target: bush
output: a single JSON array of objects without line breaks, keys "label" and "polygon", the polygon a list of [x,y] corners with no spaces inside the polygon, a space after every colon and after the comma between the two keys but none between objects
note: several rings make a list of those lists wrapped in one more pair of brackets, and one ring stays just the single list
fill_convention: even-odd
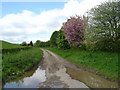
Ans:
[{"label": "bush", "polygon": [[50,45],[50,41],[42,42],[44,41],[37,40],[34,45],[36,47],[49,47]]},{"label": "bush", "polygon": [[22,50],[26,50],[30,48],[30,47],[27,46],[25,47],[13,48],[6,49],[2,49],[2,53],[8,53],[17,52]]},{"label": "bush", "polygon": [[58,34],[57,43],[57,47],[63,49],[70,49],[70,46],[67,40],[67,38],[66,40],[63,32],[63,31],[60,30]]},{"label": "bush", "polygon": [[108,38],[104,39],[106,38],[102,39],[97,40],[99,41],[94,42],[90,42],[85,44],[87,50],[94,51],[103,51],[116,52],[120,52],[120,46],[119,48],[120,44],[120,41],[115,41],[111,39],[106,39]]},{"label": "bush", "polygon": [[57,39],[59,31],[54,31],[52,35],[51,34],[50,42],[50,46],[53,47],[57,47]]},{"label": "bush", "polygon": [[26,42],[22,42],[21,46],[22,45],[23,46],[27,46],[27,43]]}]

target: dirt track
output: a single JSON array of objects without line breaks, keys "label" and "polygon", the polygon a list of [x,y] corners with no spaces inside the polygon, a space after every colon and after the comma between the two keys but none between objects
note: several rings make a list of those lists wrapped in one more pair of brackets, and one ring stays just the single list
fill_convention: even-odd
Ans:
[{"label": "dirt track", "polygon": [[43,53],[44,57],[43,55],[43,60],[41,64],[42,69],[45,69],[46,71],[46,76],[47,80],[39,85],[39,87],[48,88],[46,87],[53,88],[88,88],[85,84],[77,80],[71,78],[69,74],[67,73],[66,72],[66,68],[71,68],[76,70],[79,68],[77,67],[73,64],[65,60],[59,56],[48,50],[42,49]]}]

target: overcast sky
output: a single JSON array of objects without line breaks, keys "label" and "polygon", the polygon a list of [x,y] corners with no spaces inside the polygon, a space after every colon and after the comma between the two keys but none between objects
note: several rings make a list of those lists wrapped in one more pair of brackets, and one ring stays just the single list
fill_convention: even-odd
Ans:
[{"label": "overcast sky", "polygon": [[105,2],[107,0],[69,0],[66,2],[51,2],[48,0],[50,2],[2,2],[2,15],[0,18],[0,39],[14,43],[20,43],[24,41],[28,41],[27,42],[31,41],[35,42],[37,40],[45,41],[49,40],[51,35],[55,30],[59,30],[61,27],[63,22],[65,22],[70,16],[79,15],[84,15],[87,10],[89,10],[93,7],[100,4],[101,2]]}]

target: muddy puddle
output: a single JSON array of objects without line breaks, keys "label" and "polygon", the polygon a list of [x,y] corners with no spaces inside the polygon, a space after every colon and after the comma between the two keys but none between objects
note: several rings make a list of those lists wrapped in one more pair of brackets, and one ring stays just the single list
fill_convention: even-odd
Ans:
[{"label": "muddy puddle", "polygon": [[46,79],[45,74],[45,70],[42,70],[40,66],[35,70],[32,70],[28,72],[22,77],[20,77],[13,81],[10,81],[6,82],[3,88],[37,88],[38,87],[40,83],[44,82]]},{"label": "muddy puddle", "polygon": [[67,72],[72,78],[80,81],[84,83],[91,88],[118,88],[118,84],[114,82],[112,82],[100,77],[100,76],[94,74],[86,71],[79,71],[81,70],[77,71],[79,70],[74,70],[70,68],[67,68]]}]

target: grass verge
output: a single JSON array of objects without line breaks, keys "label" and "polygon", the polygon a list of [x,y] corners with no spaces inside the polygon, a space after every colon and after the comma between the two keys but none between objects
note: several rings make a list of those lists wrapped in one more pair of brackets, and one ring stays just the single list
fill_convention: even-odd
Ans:
[{"label": "grass verge", "polygon": [[77,66],[88,68],[93,70],[97,72],[101,75],[104,76],[109,79],[112,80],[118,81],[118,69],[119,71],[118,66],[118,55],[117,53],[105,52],[99,52],[101,51],[97,52],[84,51],[78,50],[74,50],[68,49],[70,50],[65,50],[54,48],[46,48],[48,49],[53,52],[54,52],[59,55],[66,59],[67,60],[74,63],[75,64],[79,65]]},{"label": "grass verge", "polygon": [[34,66],[39,63],[42,58],[42,51],[38,48],[33,47],[33,48],[28,49],[26,50],[22,50],[16,53],[6,53],[2,54],[2,81],[5,82],[5,80],[12,79],[14,79],[18,76],[20,76],[24,73],[29,70]]}]

